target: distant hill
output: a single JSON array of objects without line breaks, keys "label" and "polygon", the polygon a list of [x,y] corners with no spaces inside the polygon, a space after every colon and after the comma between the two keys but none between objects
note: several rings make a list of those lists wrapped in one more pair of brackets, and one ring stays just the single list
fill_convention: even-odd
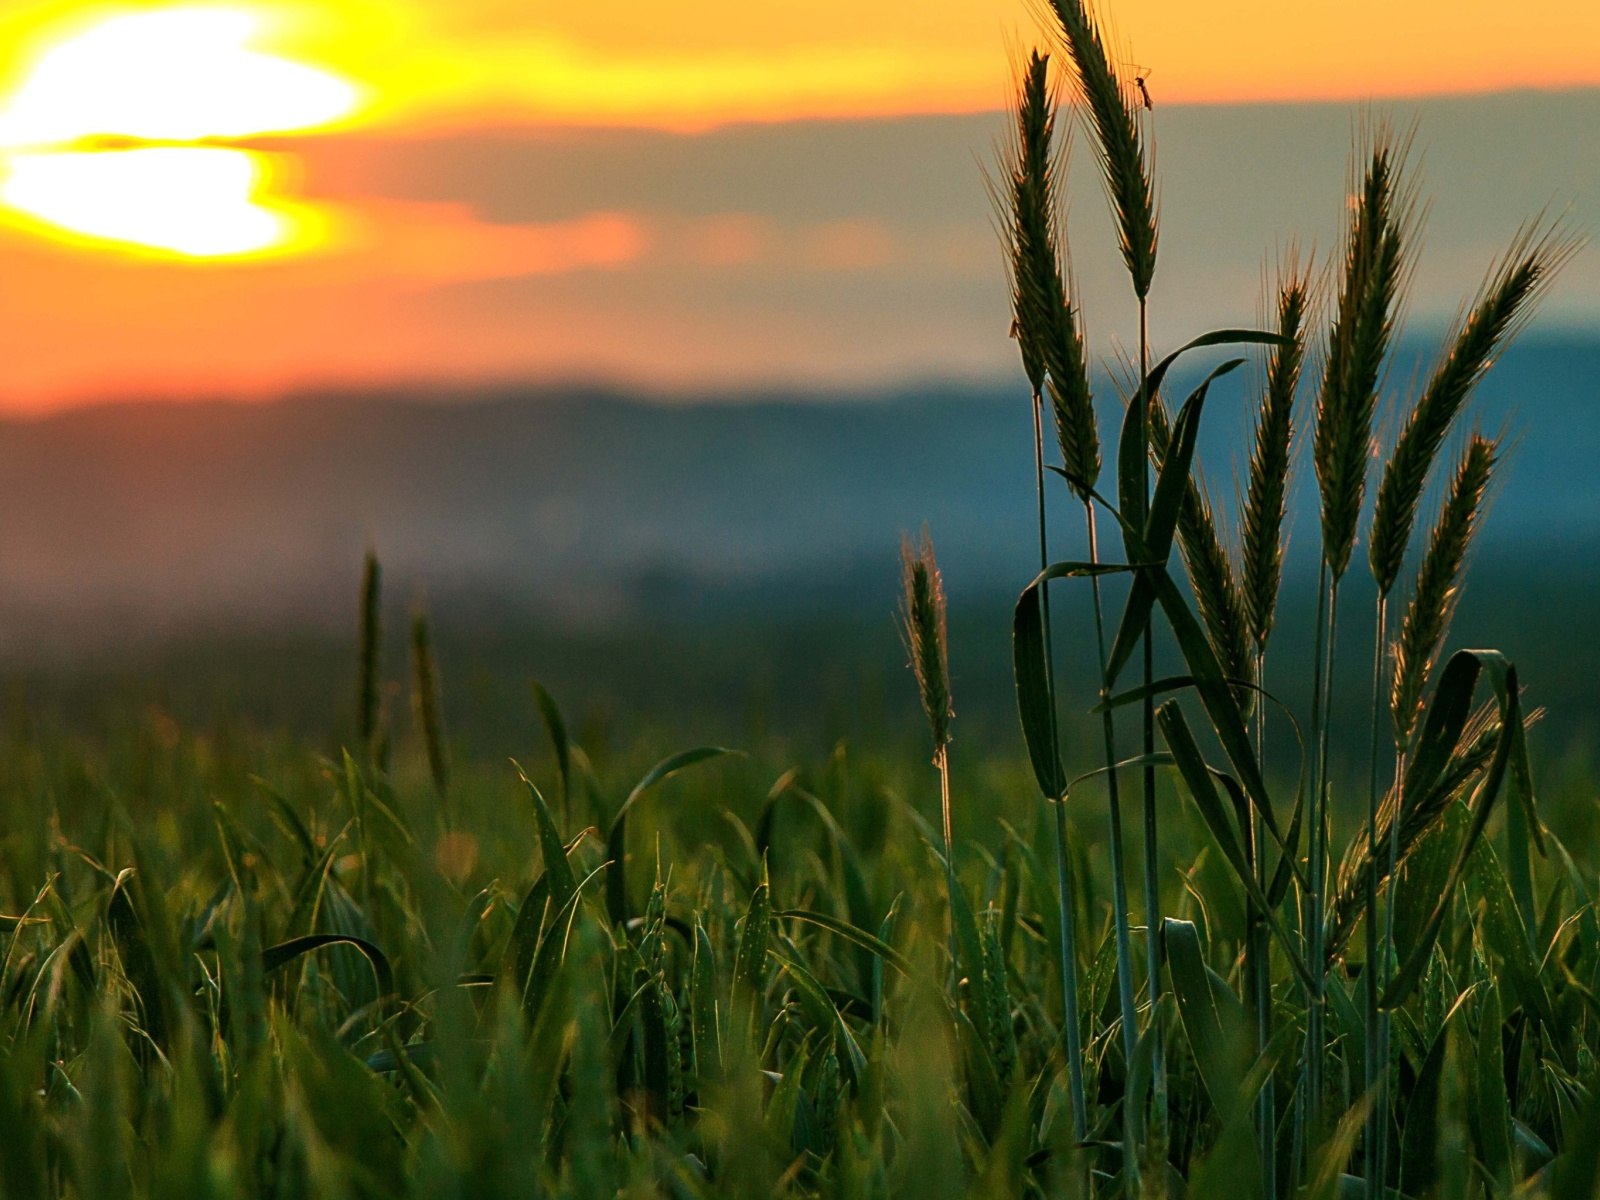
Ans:
[{"label": "distant hill", "polygon": [[[596,625],[646,606],[695,612],[705,603],[809,606],[888,594],[900,532],[930,526],[957,598],[1012,592],[1034,559],[1031,436],[1026,397],[1013,385],[980,389],[931,386],[863,396],[716,396],[692,405],[569,387],[466,396],[384,395],[304,396],[269,404],[115,405],[0,425],[0,633],[12,654],[85,639],[94,644],[199,626],[343,625],[364,547],[380,549],[395,591]],[[1539,341],[1509,353],[1484,389],[1479,424],[1511,432],[1517,443],[1480,551],[1483,559],[1592,555],[1600,535],[1600,341]],[[1247,403],[1236,388],[1212,400],[1200,454],[1212,482],[1229,484],[1246,445]],[[1309,546],[1311,505],[1302,496],[1297,541]]]}]

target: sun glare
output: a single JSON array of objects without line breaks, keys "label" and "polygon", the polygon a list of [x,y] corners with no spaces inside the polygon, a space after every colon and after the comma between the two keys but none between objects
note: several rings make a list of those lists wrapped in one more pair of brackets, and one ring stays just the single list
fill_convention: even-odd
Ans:
[{"label": "sun glare", "polygon": [[[269,159],[253,150],[222,148],[204,143],[325,127],[352,113],[360,97],[353,86],[327,72],[250,48],[262,20],[245,9],[186,6],[114,16],[47,51],[0,113],[0,202],[74,241],[90,240],[193,258],[254,256],[306,244],[305,210],[272,201]],[[106,138],[120,143],[113,149],[95,145]]]},{"label": "sun glare", "polygon": [[269,179],[259,155],[230,148],[148,147],[121,151],[24,154],[11,159],[9,176],[0,188],[0,200],[20,212],[88,238],[128,243],[196,258],[250,255],[285,243],[294,235],[294,219],[288,211],[276,211],[259,200]]}]

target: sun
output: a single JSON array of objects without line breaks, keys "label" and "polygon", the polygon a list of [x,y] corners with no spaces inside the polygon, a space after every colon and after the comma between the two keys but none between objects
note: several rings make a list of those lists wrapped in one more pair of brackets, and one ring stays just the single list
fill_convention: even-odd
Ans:
[{"label": "sun", "polygon": [[0,202],[29,224],[67,238],[198,259],[261,255],[304,244],[317,226],[306,208],[275,196],[272,156],[217,144],[261,135],[322,129],[351,115],[362,99],[356,86],[324,70],[259,51],[251,46],[264,20],[261,10],[189,5],[113,15],[49,48],[0,109]]}]

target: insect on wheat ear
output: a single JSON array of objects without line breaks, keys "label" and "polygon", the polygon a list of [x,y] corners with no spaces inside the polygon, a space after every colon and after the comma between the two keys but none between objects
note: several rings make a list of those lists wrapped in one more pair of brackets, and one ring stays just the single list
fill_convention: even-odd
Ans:
[{"label": "insect on wheat ear", "polygon": [[1153,102],[1147,84],[1148,78],[1154,73],[1153,69],[1134,65],[1134,83],[1138,91],[1144,108],[1148,111],[1153,111]]}]

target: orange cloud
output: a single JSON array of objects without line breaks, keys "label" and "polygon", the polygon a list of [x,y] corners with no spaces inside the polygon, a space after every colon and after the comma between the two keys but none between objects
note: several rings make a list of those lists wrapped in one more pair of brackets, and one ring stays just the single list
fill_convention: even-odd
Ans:
[{"label": "orange cloud", "polygon": [[333,210],[337,233],[320,249],[300,257],[249,260],[199,266],[174,260],[111,257],[89,248],[37,240],[20,231],[0,229],[0,256],[6,264],[6,287],[0,291],[0,405],[10,411],[39,411],[98,397],[268,396],[299,387],[355,385],[396,378],[468,381],[512,376],[573,349],[558,326],[515,328],[520,318],[478,319],[441,309],[432,295],[452,286],[618,268],[646,253],[650,240],[643,224],[623,214],[595,213],[563,222],[500,226],[478,220],[464,206],[381,200]]},{"label": "orange cloud", "polygon": [[464,204],[367,199],[346,210],[344,244],[331,252],[340,258],[342,273],[408,278],[432,283],[507,278],[620,267],[638,258],[646,249],[648,238],[642,223],[624,214],[597,213],[562,222],[506,225],[483,222]]}]

